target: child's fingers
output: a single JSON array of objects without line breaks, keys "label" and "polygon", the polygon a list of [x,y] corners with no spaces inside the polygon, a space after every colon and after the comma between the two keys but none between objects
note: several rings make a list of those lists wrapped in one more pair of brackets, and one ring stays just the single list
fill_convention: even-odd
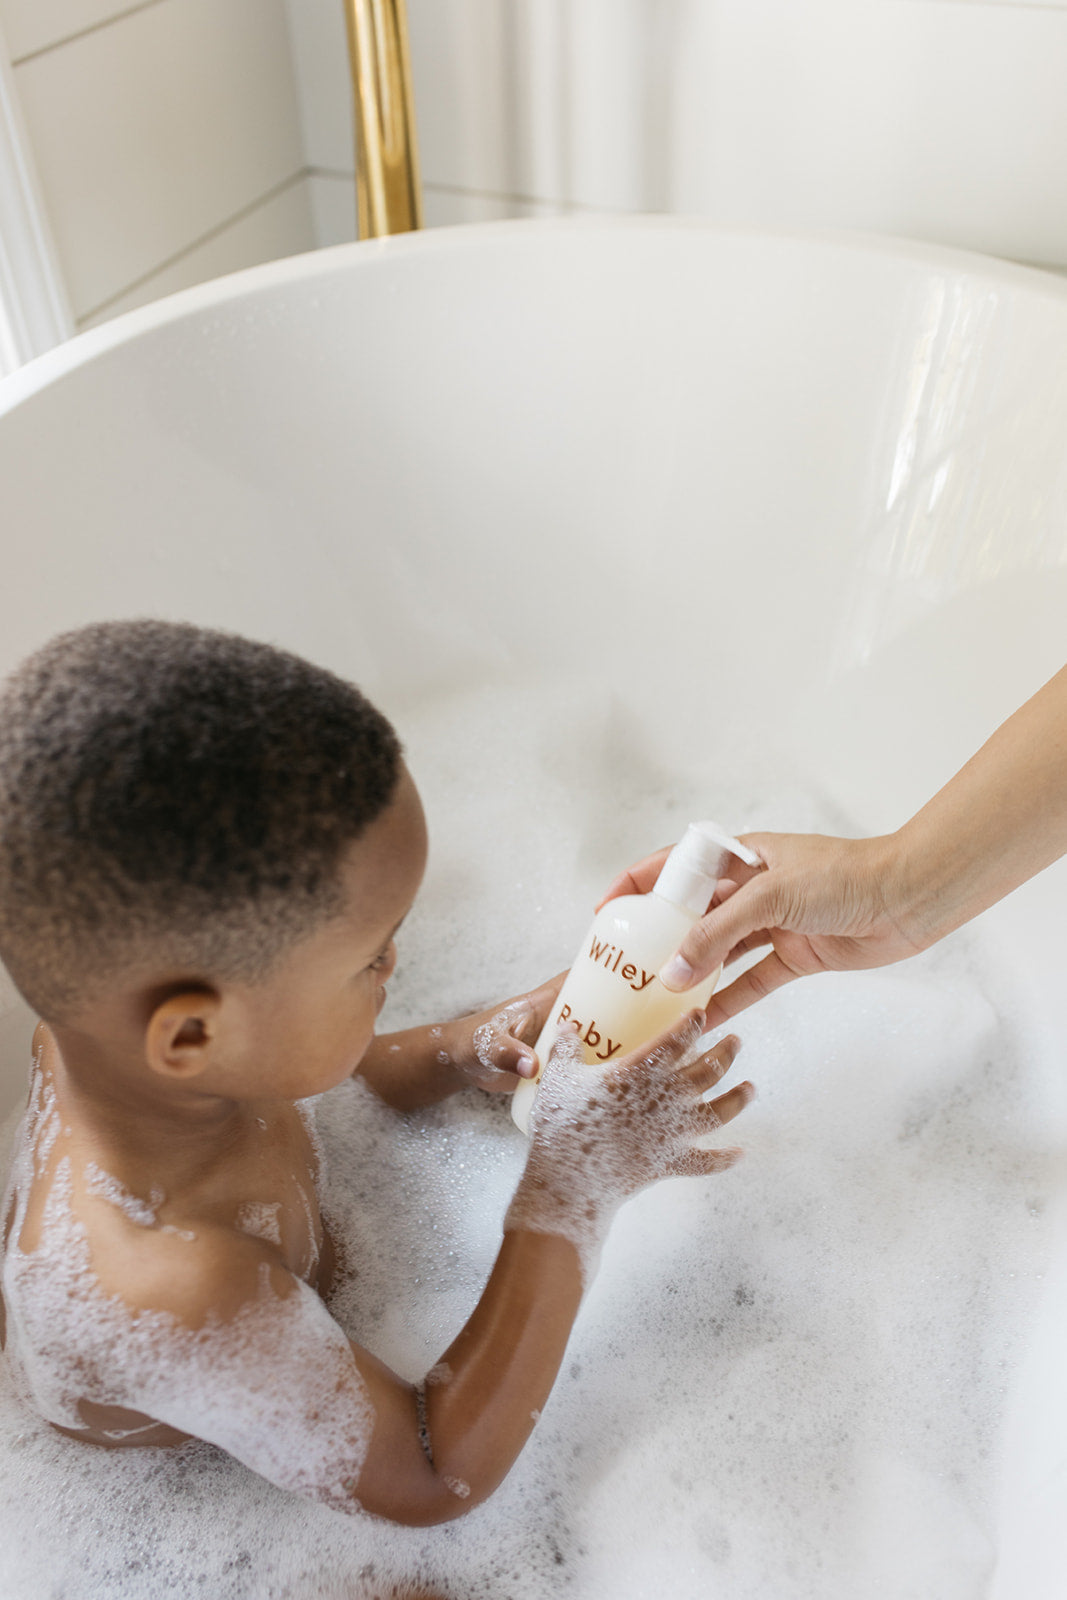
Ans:
[{"label": "child's fingers", "polygon": [[493,1018],[493,1024],[501,1031],[502,1037],[530,1043],[536,1036],[538,1020],[532,997],[512,1005],[503,1013]]},{"label": "child's fingers", "polygon": [[474,1030],[473,1038],[474,1048],[479,1064],[489,1076],[493,1087],[498,1087],[498,1076],[532,1078],[537,1072],[537,1061],[533,1050],[521,1041],[521,1035],[527,1030],[532,1014],[530,1007],[521,1002],[511,1006]]},{"label": "child's fingers", "polygon": [[702,1125],[702,1131],[712,1131],[717,1127],[732,1120],[756,1098],[755,1086],[747,1080],[711,1101],[695,1108],[698,1124]]},{"label": "child's fingers", "polygon": [[568,1068],[574,1068],[585,1064],[577,1025],[571,1021],[562,1025],[553,1043],[549,1059],[551,1063],[557,1063]]},{"label": "child's fingers", "polygon": [[493,1053],[490,1063],[483,1061],[483,1065],[490,1064],[495,1072],[523,1079],[532,1079],[538,1074],[538,1059],[532,1050],[522,1047],[513,1040],[507,1040],[501,1042]]},{"label": "child's fingers", "polygon": [[537,1071],[537,1061],[532,1046],[540,1032],[540,1018],[533,997],[509,1009],[503,1018],[494,1019],[495,1024],[505,1024],[499,1038],[500,1065],[526,1076],[533,1077]]},{"label": "child's fingers", "polygon": [[[693,1009],[648,1044],[633,1052],[627,1060],[631,1065],[638,1064],[674,1075],[680,1064],[693,1049],[699,1039],[707,1030],[705,1012],[700,1009]],[[628,1070],[627,1066],[620,1064],[623,1072]]]},{"label": "child's fingers", "polygon": [[691,1149],[675,1159],[670,1165],[669,1174],[675,1176],[702,1176],[726,1170],[736,1164],[743,1157],[743,1151],[739,1148],[730,1148],[709,1150]]},{"label": "child's fingers", "polygon": [[693,1062],[681,1069],[697,1093],[703,1093],[726,1075],[741,1048],[741,1041],[737,1035],[729,1035]]},{"label": "child's fingers", "polygon": [[565,970],[508,1006],[506,1011],[510,1015],[514,1011],[516,1015],[515,1025],[508,1030],[528,1043],[535,1042],[567,975]]}]

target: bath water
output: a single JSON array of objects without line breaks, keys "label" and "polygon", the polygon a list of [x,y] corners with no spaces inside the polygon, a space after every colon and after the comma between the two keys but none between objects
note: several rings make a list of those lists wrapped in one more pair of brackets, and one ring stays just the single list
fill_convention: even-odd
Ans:
[{"label": "bath water", "polygon": [[[1004,1394],[1031,1317],[1050,1243],[1043,1211],[1053,1169],[1043,1118],[1055,1066],[977,928],[902,966],[793,984],[736,1021],[745,1047],[724,1086],[751,1076],[761,1096],[723,1135],[747,1151],[738,1167],[706,1179],[664,1182],[626,1205],[616,1218],[554,1389],[528,1447],[492,1502],[445,1528],[404,1531],[288,1496],[210,1446],[106,1453],[60,1438],[23,1405],[0,1361],[0,1590],[7,1600],[155,1600],[162,1594],[233,1600],[354,1600],[418,1578],[454,1600],[541,1600],[545,1597],[773,1600],[978,1600],[996,1562],[994,1515]],[[425,890],[404,928],[383,1030],[455,1014],[532,986],[567,963],[599,892],[619,867],[678,836],[690,818],[712,814],[732,826],[858,831],[775,750],[761,744],[702,752],[674,749],[596,683],[506,686],[454,695],[412,714],[393,706],[431,821],[431,866]],[[423,1113],[399,1118],[356,1082],[323,1096],[316,1113],[329,1171],[322,1200],[348,1259],[332,1309],[344,1328],[411,1380],[426,1373],[466,1320],[486,1280],[527,1148],[502,1098],[471,1091]]]}]

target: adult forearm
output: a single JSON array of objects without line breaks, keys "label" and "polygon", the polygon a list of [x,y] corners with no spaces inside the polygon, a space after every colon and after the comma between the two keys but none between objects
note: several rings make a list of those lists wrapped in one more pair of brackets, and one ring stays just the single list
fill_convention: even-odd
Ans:
[{"label": "adult forearm", "polygon": [[893,837],[895,867],[890,891],[899,911],[929,944],[969,920],[1067,852],[1067,671],[1066,667],[1004,723],[958,774]]}]

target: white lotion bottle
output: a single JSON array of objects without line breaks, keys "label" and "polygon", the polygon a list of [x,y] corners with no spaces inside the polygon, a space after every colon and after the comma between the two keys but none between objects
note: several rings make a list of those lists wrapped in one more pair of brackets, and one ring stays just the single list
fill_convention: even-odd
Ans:
[{"label": "white lotion bottle", "polygon": [[[566,1023],[576,1023],[583,1056],[590,1065],[619,1059],[665,1030],[691,1009],[705,1006],[721,974],[721,967],[699,985],[682,993],[665,989],[657,975],[693,924],[705,914],[731,854],[753,867],[759,865],[759,857],[712,822],[694,822],[668,856],[651,893],[614,898],[596,916],[534,1048],[542,1071],[559,1031]],[[512,1097],[512,1118],[527,1135],[538,1080],[523,1082]]]}]

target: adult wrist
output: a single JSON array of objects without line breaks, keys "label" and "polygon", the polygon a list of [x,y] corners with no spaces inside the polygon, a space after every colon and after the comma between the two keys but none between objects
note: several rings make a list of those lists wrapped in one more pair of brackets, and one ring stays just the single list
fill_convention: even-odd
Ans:
[{"label": "adult wrist", "polygon": [[925,950],[966,921],[969,914],[964,907],[973,876],[973,863],[967,842],[948,836],[920,813],[894,833],[871,843],[880,847],[876,857],[886,912],[903,938],[918,951]]}]

